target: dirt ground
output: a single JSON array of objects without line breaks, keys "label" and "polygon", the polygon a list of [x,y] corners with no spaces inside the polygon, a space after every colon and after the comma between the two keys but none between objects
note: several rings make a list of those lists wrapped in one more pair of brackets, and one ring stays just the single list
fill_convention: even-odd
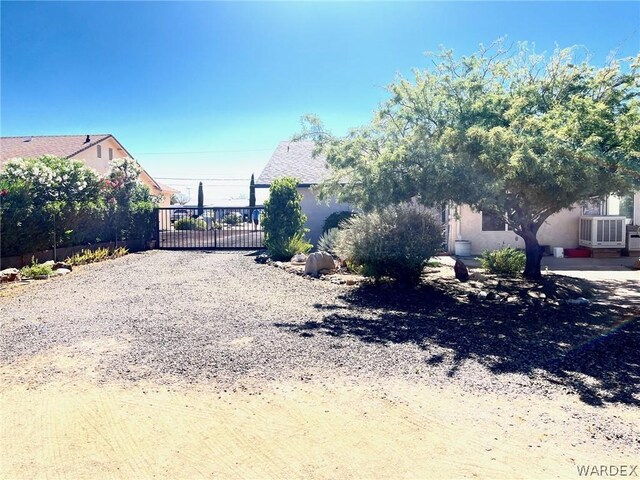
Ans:
[{"label": "dirt ground", "polygon": [[[0,370],[0,479],[295,478],[579,478],[577,465],[634,465],[640,457],[640,413],[634,392],[619,392],[613,383],[633,380],[637,366],[629,355],[623,376],[610,377],[596,370],[566,370],[573,381],[602,392],[600,402],[584,401],[590,397],[570,391],[568,380],[558,376],[551,380],[564,383],[556,389],[530,381],[525,367],[513,364],[519,353],[508,359],[512,372],[493,373],[476,360],[499,353],[498,347],[466,346],[474,354],[452,366],[430,362],[432,345],[419,348],[394,331],[374,342],[366,324],[376,324],[365,316],[352,323],[350,334],[317,300],[347,308],[339,299],[350,287],[309,280],[235,256],[166,253],[126,258],[87,267],[67,277],[15,289],[0,298],[0,312],[4,315]],[[258,283],[257,289],[272,291],[268,300],[252,291],[238,299],[240,289],[229,289],[230,282]],[[188,271],[193,296],[165,280]],[[221,316],[195,316],[213,304],[231,309]],[[453,341],[429,330],[423,334],[443,348]],[[157,305],[160,297],[174,305],[173,317]],[[406,330],[397,305],[392,305],[397,329]],[[45,306],[59,297],[67,300],[55,313]],[[279,326],[286,316],[298,317],[296,328]],[[355,313],[373,309],[363,300],[352,307]],[[144,305],[138,290],[156,291]],[[96,305],[107,298],[109,309],[98,315]],[[110,291],[111,279],[118,278],[119,288]],[[367,363],[384,366],[366,373]],[[535,369],[551,368],[536,360]],[[325,325],[311,329],[304,321]],[[539,334],[550,341],[555,338],[541,330]],[[539,355],[557,352],[545,347]],[[458,334],[466,334],[459,319]]]},{"label": "dirt ground", "polygon": [[[564,399],[531,402],[529,397],[509,401],[492,394],[470,396],[454,387],[436,389],[399,381],[364,386],[335,378],[331,386],[301,382],[272,383],[252,388],[222,392],[202,386],[175,388],[144,383],[133,386],[95,384],[85,378],[70,378],[41,387],[15,386],[3,391],[0,477],[4,479],[43,478],[109,478],[120,479],[167,478],[485,478],[577,478],[576,465],[599,464],[616,465],[633,463],[632,452],[617,451],[600,439],[587,442],[578,439],[590,438],[590,425],[577,423],[568,410],[588,408],[578,404],[568,405]],[[62,368],[67,359],[61,355],[46,359]],[[615,422],[621,413],[612,408],[603,414]],[[573,438],[565,436],[563,426],[579,435]],[[626,411],[628,421],[637,413]]]}]

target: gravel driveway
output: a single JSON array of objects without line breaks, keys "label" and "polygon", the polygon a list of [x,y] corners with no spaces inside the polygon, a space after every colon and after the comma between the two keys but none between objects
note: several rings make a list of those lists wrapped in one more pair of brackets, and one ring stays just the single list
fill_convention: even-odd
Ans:
[{"label": "gravel driveway", "polygon": [[[79,268],[70,275],[3,291],[0,295],[0,364],[4,386],[40,387],[62,376],[90,376],[100,384],[132,385],[146,383],[185,387],[202,385],[222,391],[257,391],[263,383],[303,383],[332,387],[335,379],[369,386],[395,379],[435,389],[452,386],[471,396],[486,394],[525,404],[539,397],[557,404],[563,424],[556,425],[558,439],[576,429],[576,444],[586,444],[590,438],[610,444],[612,451],[640,452],[636,426],[629,418],[636,418],[640,401],[638,390],[638,311],[601,307],[544,307],[533,303],[494,305],[469,303],[430,287],[404,292],[382,287],[359,288],[303,278],[269,266],[256,264],[250,254],[153,251]],[[42,362],[38,368],[29,367],[28,374],[16,367],[61,348],[68,357],[92,358],[92,362],[70,362],[63,371],[54,363]],[[590,406],[614,405],[617,410],[604,411]]]}]

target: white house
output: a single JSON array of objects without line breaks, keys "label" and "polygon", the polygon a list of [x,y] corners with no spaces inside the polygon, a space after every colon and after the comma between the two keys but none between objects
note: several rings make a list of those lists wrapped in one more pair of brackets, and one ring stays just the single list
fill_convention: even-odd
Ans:
[{"label": "white house", "polygon": [[310,229],[309,234],[311,242],[315,245],[322,232],[322,227],[325,220],[331,213],[338,211],[352,211],[352,206],[334,201],[320,202],[311,188],[320,183],[330,173],[324,156],[313,156],[314,143],[309,141],[292,142],[284,141],[279,144],[262,172],[256,180],[256,188],[268,188],[275,179],[283,177],[295,177],[298,181],[298,191],[302,196],[302,209],[307,217],[306,227]]}]

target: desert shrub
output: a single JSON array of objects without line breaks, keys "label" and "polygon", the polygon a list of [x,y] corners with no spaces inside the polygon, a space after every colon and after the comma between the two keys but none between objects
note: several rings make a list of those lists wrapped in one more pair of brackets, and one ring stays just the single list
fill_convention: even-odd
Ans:
[{"label": "desert shrub", "polygon": [[429,211],[423,207],[405,204],[391,206],[379,211],[355,216],[345,221],[342,228],[338,231],[337,252],[354,270],[360,269],[364,275],[379,279],[383,277],[390,277],[404,283],[418,284],[424,265],[437,251],[442,241],[440,225]]},{"label": "desert shrub", "polygon": [[194,218],[181,218],[183,219],[176,220],[174,224],[174,230],[206,230],[206,222],[200,219]]},{"label": "desert shrub", "polygon": [[93,250],[84,249],[67,258],[64,262],[75,266],[76,265],[83,265],[121,257],[129,253],[128,249],[124,247],[119,247],[112,250],[107,248],[100,248]]},{"label": "desert shrub", "polygon": [[293,256],[300,253],[307,253],[314,247],[306,240],[302,234],[297,234],[290,238],[286,238],[279,242],[272,242],[269,251],[269,255],[275,260],[288,260]]},{"label": "desert shrub", "polygon": [[302,196],[297,191],[297,180],[289,177],[274,180],[270,188],[269,198],[264,204],[264,209],[261,220],[265,235],[265,244],[272,258],[282,260],[287,259],[295,253],[303,253],[305,252],[292,250],[308,250],[312,247],[304,238],[304,234],[308,231],[304,226],[306,219],[301,207]]},{"label": "desert shrub", "polygon": [[52,265],[48,264],[38,264],[34,257],[30,265],[23,267],[20,271],[22,278],[32,278],[44,276],[49,276],[53,274]]},{"label": "desert shrub", "polygon": [[339,212],[334,212],[329,215],[325,220],[323,226],[322,232],[324,233],[332,229],[339,228],[342,221],[351,218],[354,214],[349,211],[337,211]]},{"label": "desert shrub", "polygon": [[514,276],[522,273],[526,263],[526,256],[524,252],[511,247],[507,247],[492,251],[485,251],[480,259],[482,267],[491,273],[501,275],[510,276]]},{"label": "desert shrub", "polygon": [[339,228],[331,228],[323,233],[318,240],[317,247],[318,251],[324,251],[334,256],[339,256],[336,250],[338,241]]}]

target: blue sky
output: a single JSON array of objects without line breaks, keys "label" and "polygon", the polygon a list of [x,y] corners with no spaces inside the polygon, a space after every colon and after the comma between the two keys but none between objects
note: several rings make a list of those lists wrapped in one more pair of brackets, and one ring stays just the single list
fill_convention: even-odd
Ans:
[{"label": "blue sky", "polygon": [[[423,54],[443,44],[465,54],[506,34],[510,40],[534,42],[538,51],[579,44],[586,46],[599,64],[612,49],[619,48],[619,55],[632,55],[640,50],[640,2],[549,2],[323,3],[105,2],[1,2],[1,135],[113,133],[154,177],[248,178],[252,172],[259,173],[278,142],[299,131],[299,118],[306,113],[317,113],[335,134],[367,122],[377,104],[385,98],[384,86],[393,80],[397,71],[405,74],[428,63]],[[194,181],[161,180],[182,188],[193,188]],[[228,182],[229,190],[245,191],[244,182]],[[220,183],[207,180],[211,187]]]}]

